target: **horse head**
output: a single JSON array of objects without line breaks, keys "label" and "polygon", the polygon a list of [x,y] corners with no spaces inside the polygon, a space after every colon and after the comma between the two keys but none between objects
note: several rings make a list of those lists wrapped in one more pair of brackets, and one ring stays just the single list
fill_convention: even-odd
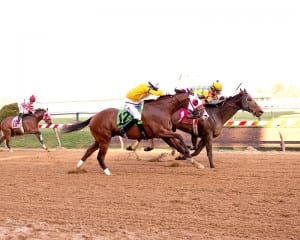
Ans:
[{"label": "horse head", "polygon": [[52,124],[52,120],[50,115],[48,111],[48,109],[36,109],[34,114],[35,114],[38,120],[38,121],[43,120],[48,124]]},{"label": "horse head", "polygon": [[255,116],[259,118],[263,113],[264,113],[262,109],[257,103],[250,95],[244,88],[244,90],[240,89],[240,93],[242,97],[241,106],[241,110],[247,111],[251,113]]}]

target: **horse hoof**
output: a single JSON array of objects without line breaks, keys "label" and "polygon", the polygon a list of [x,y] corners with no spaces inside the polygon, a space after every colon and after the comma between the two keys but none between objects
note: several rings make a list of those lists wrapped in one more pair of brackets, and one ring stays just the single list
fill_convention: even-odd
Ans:
[{"label": "horse hoof", "polygon": [[107,167],[105,170],[104,168],[104,172],[107,176],[111,175],[111,173],[109,169]]},{"label": "horse hoof", "polygon": [[194,164],[196,168],[200,169],[204,169],[206,167],[200,163],[196,162],[192,163]]},{"label": "horse hoof", "polygon": [[148,147],[144,148],[144,151],[149,152],[147,151],[152,151],[154,149],[151,147]]},{"label": "horse hoof", "polygon": [[174,159],[176,160],[185,160],[187,159],[183,156],[179,156]]},{"label": "horse hoof", "polygon": [[129,151],[133,151],[135,150],[131,147],[133,146],[129,146],[125,149]]}]

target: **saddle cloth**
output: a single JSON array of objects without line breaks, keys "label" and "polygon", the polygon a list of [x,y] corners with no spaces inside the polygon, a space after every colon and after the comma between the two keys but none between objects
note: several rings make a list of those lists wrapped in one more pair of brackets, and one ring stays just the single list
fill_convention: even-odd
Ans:
[{"label": "saddle cloth", "polygon": [[195,121],[196,123],[198,119],[196,118],[190,118],[189,115],[189,111],[187,109],[181,108],[178,113],[178,122],[180,122],[186,124],[191,124],[191,125],[195,124]]},{"label": "saddle cloth", "polygon": [[18,122],[18,116],[17,116],[13,118],[11,124],[13,129],[20,128],[22,128],[22,121]]},{"label": "saddle cloth", "polygon": [[[117,116],[117,127],[121,128],[123,125],[133,119],[133,117],[126,109],[122,108],[120,109],[119,110]],[[138,124],[142,124],[142,120],[140,120],[139,122],[138,120]]]}]

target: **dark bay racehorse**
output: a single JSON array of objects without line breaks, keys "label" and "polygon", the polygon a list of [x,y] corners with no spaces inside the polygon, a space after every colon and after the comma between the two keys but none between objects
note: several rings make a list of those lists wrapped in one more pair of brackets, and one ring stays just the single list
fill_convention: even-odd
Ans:
[{"label": "dark bay racehorse", "polygon": [[[159,97],[157,100],[145,102],[142,114],[142,120],[145,131],[149,138],[161,138],[170,146],[174,148],[193,163],[197,167],[203,167],[192,160],[188,149],[185,144],[181,135],[172,131],[171,117],[173,113],[182,107],[187,108],[189,101],[189,93],[183,92],[179,92],[173,95],[167,95]],[[120,129],[117,125],[117,118],[119,109],[113,108],[109,108],[101,111],[85,121],[76,123],[71,125],[67,125],[62,128],[61,132],[66,133],[79,130],[89,125],[90,131],[94,138],[94,142],[87,150],[77,165],[77,168],[80,168],[86,159],[99,148],[97,159],[105,174],[110,175],[110,171],[107,167],[104,160],[112,137],[115,136],[120,135]],[[127,133],[128,139],[141,139],[140,129],[135,124]]]},{"label": "dark bay racehorse", "polygon": [[[261,108],[256,102],[248,93],[245,89],[243,91],[241,88],[239,93],[233,96],[229,97],[223,101],[216,105],[205,105],[205,108],[209,115],[208,120],[199,119],[198,124],[198,133],[195,134],[194,129],[192,124],[178,123],[178,114],[176,111],[172,116],[172,123],[174,128],[178,129],[191,134],[193,147],[196,150],[190,155],[195,156],[199,154],[205,146],[206,147],[207,155],[211,168],[214,168],[212,149],[213,138],[218,137],[221,133],[222,130],[225,123],[236,114],[238,110],[246,111],[253,114],[254,116],[259,117],[263,114],[263,110]],[[177,158],[180,160],[184,160],[185,159],[184,155]],[[202,139],[197,144],[198,137]],[[136,142],[133,148],[136,148],[138,144]],[[148,148],[153,148],[153,141],[152,146]]]},{"label": "dark bay racehorse", "polygon": [[45,144],[44,143],[42,135],[40,131],[39,132],[38,123],[42,120],[43,120],[48,124],[52,124],[51,118],[49,112],[48,114],[48,110],[42,109],[36,109],[34,113],[24,115],[22,120],[23,124],[23,129],[19,128],[13,128],[12,124],[13,120],[16,117],[12,116],[8,117],[2,120],[1,124],[0,125],[0,130],[2,131],[2,135],[0,139],[0,145],[5,139],[6,145],[12,153],[12,149],[10,145],[10,138],[16,136],[18,136],[26,134],[34,134],[38,139],[43,149],[48,150]]}]

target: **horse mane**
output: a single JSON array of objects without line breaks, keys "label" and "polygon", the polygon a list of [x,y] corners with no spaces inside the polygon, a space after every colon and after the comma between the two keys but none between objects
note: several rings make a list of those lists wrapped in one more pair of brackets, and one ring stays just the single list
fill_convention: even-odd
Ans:
[{"label": "horse mane", "polygon": [[223,105],[227,102],[239,97],[240,97],[240,94],[247,93],[245,89],[243,91],[241,88],[240,92],[232,96],[229,96],[222,100],[220,100],[216,103],[206,103],[204,104],[206,108],[207,107],[215,107],[215,108],[219,107]]},{"label": "horse mane", "polygon": [[34,110],[36,111],[34,112],[37,112],[46,111],[46,110],[42,108],[38,108]]},{"label": "horse mane", "polygon": [[176,88],[174,89],[175,93],[187,93],[187,90],[185,89],[178,89]]},{"label": "horse mane", "polygon": [[214,103],[205,103],[204,106],[207,107],[215,107],[216,108],[221,106],[226,102],[228,98],[226,99],[218,101],[220,102]]}]

